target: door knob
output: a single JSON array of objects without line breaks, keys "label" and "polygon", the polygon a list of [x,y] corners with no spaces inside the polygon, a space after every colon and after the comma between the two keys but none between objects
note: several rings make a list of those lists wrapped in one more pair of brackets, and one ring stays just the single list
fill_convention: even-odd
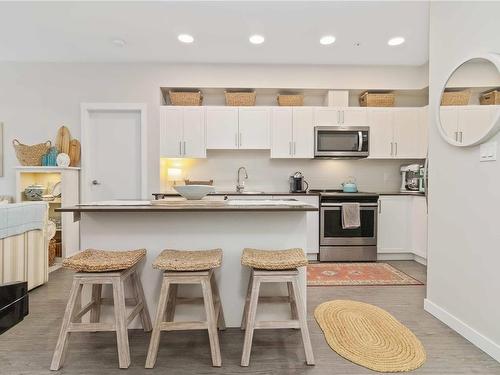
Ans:
[{"label": "door knob", "polygon": [[101,183],[97,180],[93,180],[92,183],[94,185],[100,185]]}]

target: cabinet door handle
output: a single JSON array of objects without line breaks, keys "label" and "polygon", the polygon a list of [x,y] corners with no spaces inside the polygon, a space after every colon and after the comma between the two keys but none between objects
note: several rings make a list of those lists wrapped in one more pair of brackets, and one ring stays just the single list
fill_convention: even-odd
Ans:
[{"label": "cabinet door handle", "polygon": [[391,144],[391,150],[390,155],[393,156],[393,142],[389,143]]},{"label": "cabinet door handle", "polygon": [[183,146],[183,155],[186,155],[186,141],[184,141],[183,144],[184,148]]},{"label": "cabinet door handle", "polygon": [[395,142],[395,156],[399,155],[398,154],[398,142]]},{"label": "cabinet door handle", "polygon": [[240,131],[239,136],[239,145],[241,148],[242,144],[242,134]]},{"label": "cabinet door handle", "polygon": [[463,143],[463,133],[464,132],[460,131],[460,143]]},{"label": "cabinet door handle", "polygon": [[235,133],[235,146],[238,147],[238,133]]},{"label": "cabinet door handle", "polygon": [[382,203],[380,200],[379,202],[378,205],[379,203],[378,210],[379,214],[381,214],[382,210]]},{"label": "cabinet door handle", "polygon": [[293,155],[296,155],[296,143],[294,140],[293,145]]},{"label": "cabinet door handle", "polygon": [[182,155],[182,143],[183,142],[179,141],[179,155]]},{"label": "cabinet door handle", "polygon": [[343,110],[342,112],[342,124],[344,124],[345,120],[345,114]]},{"label": "cabinet door handle", "polygon": [[289,145],[289,155],[292,156],[293,155],[292,152],[292,143],[290,140]]},{"label": "cabinet door handle", "polygon": [[458,131],[456,131],[454,132],[455,136],[455,141],[458,142]]},{"label": "cabinet door handle", "polygon": [[340,124],[341,123],[340,120],[340,111],[337,111],[337,123]]}]

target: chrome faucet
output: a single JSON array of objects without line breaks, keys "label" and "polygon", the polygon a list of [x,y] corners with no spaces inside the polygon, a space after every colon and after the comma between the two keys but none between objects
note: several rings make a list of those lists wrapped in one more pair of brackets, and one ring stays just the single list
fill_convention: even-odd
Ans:
[{"label": "chrome faucet", "polygon": [[243,179],[242,181],[240,177],[241,175],[240,171],[244,171],[244,178],[248,180],[248,176],[247,171],[245,167],[240,167],[238,170],[237,175],[237,179],[236,192],[238,193],[242,193],[245,187],[245,183]]}]

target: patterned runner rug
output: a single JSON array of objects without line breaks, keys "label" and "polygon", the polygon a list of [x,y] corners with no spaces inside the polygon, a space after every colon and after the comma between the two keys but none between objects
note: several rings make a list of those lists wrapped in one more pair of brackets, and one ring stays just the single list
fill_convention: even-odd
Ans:
[{"label": "patterned runner rug", "polygon": [[307,282],[308,286],[346,286],[369,285],[423,285],[423,283],[398,270],[392,266],[386,263],[315,263],[307,265]]}]

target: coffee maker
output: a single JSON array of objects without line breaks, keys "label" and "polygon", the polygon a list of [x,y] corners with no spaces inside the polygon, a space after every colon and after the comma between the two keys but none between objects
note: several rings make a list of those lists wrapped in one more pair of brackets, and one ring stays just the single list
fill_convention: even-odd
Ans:
[{"label": "coffee maker", "polygon": [[423,169],[423,166],[418,164],[410,164],[412,165],[401,166],[400,170],[402,175],[401,178],[402,179],[400,191],[403,192],[418,192],[420,187],[421,178],[420,170]]},{"label": "coffee maker", "polygon": [[302,173],[300,172],[295,172],[294,174],[289,177],[290,191],[290,193],[302,193],[307,191],[309,186]]}]

